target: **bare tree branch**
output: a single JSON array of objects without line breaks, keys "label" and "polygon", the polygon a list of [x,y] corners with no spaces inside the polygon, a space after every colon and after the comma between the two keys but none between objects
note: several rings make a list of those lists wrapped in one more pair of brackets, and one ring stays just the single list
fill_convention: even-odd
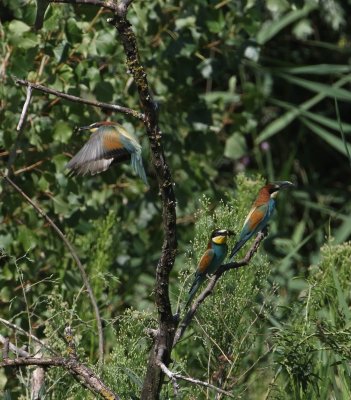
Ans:
[{"label": "bare tree branch", "polygon": [[209,383],[201,381],[200,380],[189,377],[187,377],[177,373],[173,373],[173,377],[177,379],[180,379],[186,381],[195,385],[203,386],[213,390],[217,392],[225,395],[231,398],[235,398],[235,396],[231,393],[227,391],[213,385]]},{"label": "bare tree branch", "polygon": [[115,3],[116,2],[111,1],[95,0],[48,0],[52,3],[60,3],[77,4],[90,5],[102,7],[110,10],[111,11],[115,12],[117,7]]},{"label": "bare tree branch", "polygon": [[32,95],[32,88],[31,86],[27,86],[27,93],[26,98],[22,111],[19,122],[16,129],[17,131],[21,131],[25,122],[28,110],[28,109]]},{"label": "bare tree branch", "polygon": [[161,369],[165,374],[172,382],[174,390],[174,394],[176,398],[177,397],[179,393],[179,386],[176,379],[180,379],[186,381],[195,385],[203,386],[212,389],[217,392],[223,394],[224,394],[231,398],[234,398],[234,395],[227,391],[217,387],[209,383],[198,380],[191,377],[187,377],[177,373],[175,373],[169,370],[164,364],[160,362],[159,365]]},{"label": "bare tree branch", "polygon": [[16,346],[9,341],[9,338],[7,338],[0,334],[0,343],[2,343],[4,344],[3,351],[3,359],[4,359],[8,358],[8,354],[6,354],[6,348],[12,352],[17,356],[23,357],[27,357],[31,355],[26,351]]},{"label": "bare tree branch", "polygon": [[83,281],[88,293],[91,302],[93,307],[98,330],[99,344],[99,362],[103,364],[104,356],[104,342],[102,324],[101,318],[98,306],[85,269],[72,245],[68,240],[64,234],[47,214],[24,193],[10,178],[0,173],[6,181],[8,183],[36,210],[38,214],[42,216],[49,224],[57,234],[63,242],[68,249],[77,265],[81,275]]},{"label": "bare tree branch", "polygon": [[[41,400],[42,398],[41,393],[42,391],[45,386],[45,370],[42,366],[37,366],[31,375],[31,400]],[[42,358],[42,354],[38,348],[34,358],[38,358],[38,359]]]},{"label": "bare tree branch", "polygon": [[51,89],[45,86],[15,77],[13,78],[16,84],[23,86],[30,87],[33,89],[65,99],[74,102],[89,105],[95,107],[106,109],[117,112],[129,115],[134,117],[142,121],[144,120],[144,115],[132,109],[117,105],[101,102],[84,99],[82,98]]},{"label": "bare tree branch", "polygon": [[183,335],[185,331],[191,322],[198,309],[201,304],[212,292],[216,284],[222,275],[227,271],[231,269],[237,269],[245,266],[249,264],[252,258],[257,251],[260,245],[263,240],[267,235],[267,231],[257,233],[256,238],[251,247],[243,259],[237,262],[233,262],[226,264],[222,265],[210,279],[207,286],[194,301],[191,306],[187,313],[180,324],[178,328],[174,338],[173,347],[176,345]]},{"label": "bare tree branch", "polygon": [[145,69],[141,64],[135,35],[129,22],[125,17],[132,0],[119,0],[117,8],[117,12],[114,18],[107,21],[115,26],[119,33],[126,57],[127,66],[133,77],[138,90],[140,100],[145,116],[144,122],[150,145],[153,164],[161,196],[162,205],[164,238],[161,255],[156,268],[155,300],[159,317],[159,330],[149,357],[148,365],[141,396],[141,400],[158,399],[164,377],[164,371],[160,369],[161,364],[168,366],[170,361],[170,355],[175,331],[178,321],[173,317],[169,295],[169,275],[173,267],[177,247],[176,228],[176,204],[171,173],[165,158],[162,143],[162,133],[158,125],[157,105],[153,99],[149,86]]},{"label": "bare tree branch", "polygon": [[8,355],[10,343],[8,338],[4,338],[3,343],[4,344],[3,349],[3,353],[2,355],[3,359],[7,359],[8,357]]},{"label": "bare tree branch", "polygon": [[[0,322],[9,328],[14,330],[16,331],[22,335],[32,339],[34,341],[39,344],[50,352],[55,355],[57,355],[56,351],[54,350],[44,342],[35,336],[29,333],[20,327],[15,324],[11,323],[11,322],[0,317]],[[22,354],[18,353],[18,355],[22,356]],[[11,350],[11,345],[10,348]]]},{"label": "bare tree branch", "polygon": [[68,371],[73,377],[92,392],[99,395],[106,400],[119,400],[119,397],[109,388],[101,380],[92,370],[83,364],[72,358],[54,357],[50,358],[20,357],[21,358],[10,359],[6,359],[0,362],[0,367],[40,366],[45,367],[61,367]]},{"label": "bare tree branch", "polygon": [[20,140],[23,129],[27,116],[29,106],[32,95],[32,88],[28,85],[27,90],[26,99],[22,109],[21,115],[16,129],[18,133],[14,144],[10,152],[7,164],[7,176],[12,176],[13,174],[13,167],[16,157],[17,153],[17,149],[19,145]]}]

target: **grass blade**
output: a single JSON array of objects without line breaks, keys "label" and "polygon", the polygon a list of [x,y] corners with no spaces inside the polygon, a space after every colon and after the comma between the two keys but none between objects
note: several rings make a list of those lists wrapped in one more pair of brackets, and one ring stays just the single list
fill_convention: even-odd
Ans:
[{"label": "grass blade", "polygon": [[304,118],[302,120],[307,127],[316,134],[322,139],[335,149],[347,157],[350,151],[349,146],[351,146],[351,145],[346,142],[347,141],[344,142],[340,139],[323,128],[312,122]]},{"label": "grass blade", "polygon": [[349,162],[351,168],[351,158],[350,153],[347,142],[345,136],[341,120],[339,110],[337,99],[335,97],[335,104],[336,114],[338,122],[340,129],[341,136],[344,143],[344,144]]},{"label": "grass blade", "polygon": [[319,5],[315,4],[310,4],[305,6],[301,9],[291,11],[286,14],[280,18],[274,21],[268,21],[261,29],[258,33],[256,39],[259,44],[262,45],[264,44],[277,34],[283,29],[296,21],[305,17]]},{"label": "grass blade", "polygon": [[[297,117],[301,115],[302,110],[307,110],[311,108],[327,97],[327,93],[320,93],[298,106],[298,108],[289,111],[266,126],[263,130],[258,136],[255,140],[255,143],[258,144],[268,139],[274,135],[278,133],[294,120]],[[341,78],[335,83],[330,87],[338,88],[342,86],[351,81],[351,75],[348,75]]]},{"label": "grass blade", "polygon": [[308,80],[301,78],[291,76],[287,74],[282,73],[278,73],[277,75],[289,82],[297,85],[313,92],[326,94],[327,97],[333,97],[339,99],[337,100],[351,101],[351,94],[349,90],[347,90],[322,83]]}]

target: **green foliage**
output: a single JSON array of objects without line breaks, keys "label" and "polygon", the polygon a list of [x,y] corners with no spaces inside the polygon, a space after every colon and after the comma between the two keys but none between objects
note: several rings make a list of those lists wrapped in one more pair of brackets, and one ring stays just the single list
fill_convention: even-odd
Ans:
[{"label": "green foliage", "polygon": [[[284,388],[285,396],[292,392],[295,399],[313,399],[348,398],[351,393],[351,387],[348,377],[350,372],[348,363],[351,353],[350,341],[351,337],[349,304],[350,300],[351,242],[336,245],[331,242],[322,247],[321,261],[318,266],[312,266],[307,289],[300,302],[291,306],[292,318],[274,333],[275,351],[275,361],[279,366],[273,384]],[[285,381],[285,386],[280,385],[280,381]]]},{"label": "green foliage", "polygon": [[[141,58],[158,105],[166,155],[174,178],[177,201],[179,249],[170,287],[174,307],[183,303],[191,274],[207,242],[209,230],[218,225],[239,231],[259,185],[266,179],[289,179],[298,182],[297,191],[281,196],[268,236],[251,266],[226,273],[212,297],[208,298],[190,331],[176,349],[172,367],[233,391],[237,398],[262,399],[273,381],[267,398],[290,398],[289,389],[296,398],[350,398],[348,379],[349,335],[347,259],[349,245],[324,247],[322,262],[320,251],[326,237],[334,237],[337,245],[351,237],[349,166],[351,122],[349,116],[350,55],[349,2],[338,0],[313,0],[217,1],[134,1],[128,16],[137,35]],[[138,95],[125,65],[125,57],[114,28],[105,22],[110,14],[84,5],[50,4],[41,32],[33,31],[35,1],[3,0],[0,5],[0,170],[5,171],[11,149],[16,145],[18,152],[14,165],[16,183],[55,220],[72,242],[88,272],[104,322],[107,358],[105,377],[123,398],[138,393],[150,344],[143,330],[154,325],[153,284],[163,236],[159,197],[142,124],[133,118],[69,102],[34,90],[24,131],[17,137],[16,129],[26,92],[14,84],[12,76],[18,76],[76,96],[123,105],[139,110]],[[62,352],[67,348],[59,336],[67,320],[72,324],[82,360],[92,364],[96,361],[97,338],[94,318],[78,269],[60,239],[22,198],[2,182],[0,189],[0,315],[49,340],[50,345]],[[117,120],[139,137],[143,145],[143,157],[151,187],[148,192],[126,163],[95,177],[68,178],[63,167],[87,138],[74,132],[74,128],[104,119]],[[60,370],[50,370],[48,398],[87,398],[88,393]],[[0,388],[9,399],[27,395],[28,379],[19,373],[20,383],[8,372],[0,371]],[[185,384],[184,398],[209,398],[204,390]],[[171,385],[166,385],[164,397],[171,396]],[[12,335],[12,331],[0,327],[1,334]],[[28,340],[15,336],[21,346]]]}]

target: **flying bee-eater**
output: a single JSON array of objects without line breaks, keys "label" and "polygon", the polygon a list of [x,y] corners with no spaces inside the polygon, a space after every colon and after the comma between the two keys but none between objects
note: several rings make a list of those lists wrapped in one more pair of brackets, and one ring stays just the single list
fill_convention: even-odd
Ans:
[{"label": "flying bee-eater", "polygon": [[66,168],[70,169],[72,174],[85,175],[88,173],[94,175],[103,171],[107,170],[113,161],[121,162],[130,159],[133,169],[140,177],[146,185],[148,185],[145,171],[143,165],[141,153],[141,146],[136,137],[130,133],[118,123],[107,121],[92,123],[91,125],[79,128],[79,131],[88,130],[92,133],[89,139],[74,157],[67,163]]},{"label": "flying bee-eater", "polygon": [[198,264],[193,283],[189,291],[187,302],[185,308],[189,305],[201,284],[202,284],[206,277],[206,276],[214,274],[223,262],[227,254],[228,249],[227,242],[228,237],[235,233],[231,231],[226,229],[217,229],[212,232],[209,242],[206,250],[202,256]]},{"label": "flying bee-eater", "polygon": [[46,11],[50,3],[49,1],[45,0],[36,0],[37,7],[35,23],[34,24],[36,30],[38,30],[42,28]]},{"label": "flying bee-eater", "polygon": [[230,254],[230,261],[250,238],[257,233],[265,229],[275,209],[276,196],[280,190],[294,186],[294,184],[288,181],[278,181],[271,183],[269,183],[261,188],[255,201],[253,204],[251,209],[244,222],[239,238]]}]

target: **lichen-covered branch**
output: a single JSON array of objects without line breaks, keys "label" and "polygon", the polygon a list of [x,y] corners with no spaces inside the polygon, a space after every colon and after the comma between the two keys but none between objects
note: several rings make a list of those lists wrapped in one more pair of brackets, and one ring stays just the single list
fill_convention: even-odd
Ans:
[{"label": "lichen-covered branch", "polygon": [[164,373],[159,366],[161,362],[167,367],[169,363],[173,340],[177,322],[173,316],[169,296],[169,275],[173,266],[177,247],[176,230],[176,204],[171,173],[164,154],[162,143],[162,133],[158,124],[157,105],[153,99],[148,83],[146,72],[140,61],[136,39],[135,35],[129,22],[126,17],[127,10],[132,0],[122,0],[118,2],[117,12],[114,18],[108,20],[118,31],[124,49],[128,69],[132,75],[137,88],[145,117],[144,122],[151,149],[151,158],[157,180],[162,203],[164,238],[161,255],[156,268],[155,298],[159,319],[159,330],[149,357],[146,375],[141,395],[142,400],[158,399],[164,377]]}]

